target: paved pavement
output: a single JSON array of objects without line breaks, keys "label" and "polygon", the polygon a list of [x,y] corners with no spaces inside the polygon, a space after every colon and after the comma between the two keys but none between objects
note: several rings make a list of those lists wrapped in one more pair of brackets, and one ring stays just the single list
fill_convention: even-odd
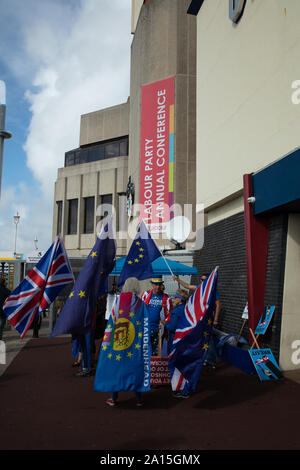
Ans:
[{"label": "paved pavement", "polygon": [[299,398],[300,394],[299,372],[288,374],[283,380],[260,382],[257,376],[249,376],[221,362],[215,373],[203,372],[196,392],[189,400],[179,400],[172,397],[169,386],[158,388],[144,394],[145,406],[141,408],[136,407],[133,393],[127,392],[120,393],[120,407],[109,408],[105,402],[108,394],[93,391],[93,377],[78,378],[74,376],[71,352],[72,344],[69,336],[48,339],[48,330],[44,328],[39,339],[32,339],[30,335],[22,341],[14,332],[6,331],[4,335],[8,353],[8,364],[0,367],[0,415],[1,431],[0,450],[85,450],[89,451],[170,450],[182,451],[187,450],[300,450],[299,426],[300,418]]}]

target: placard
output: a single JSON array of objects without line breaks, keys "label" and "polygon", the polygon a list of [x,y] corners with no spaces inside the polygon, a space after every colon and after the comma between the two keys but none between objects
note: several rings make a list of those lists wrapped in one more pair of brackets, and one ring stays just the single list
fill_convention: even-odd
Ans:
[{"label": "placard", "polygon": [[269,380],[278,379],[282,378],[282,374],[270,348],[265,349],[256,349],[248,350],[260,380]]},{"label": "placard", "polygon": [[275,309],[275,306],[267,306],[264,313],[261,317],[255,331],[256,336],[257,334],[261,335],[265,333],[269,325]]}]

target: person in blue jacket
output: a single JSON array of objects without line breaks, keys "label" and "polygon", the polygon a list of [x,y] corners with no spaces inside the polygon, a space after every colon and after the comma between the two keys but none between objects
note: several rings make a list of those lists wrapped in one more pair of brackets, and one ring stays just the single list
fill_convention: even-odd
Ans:
[{"label": "person in blue jacket", "polygon": [[164,325],[168,333],[167,350],[167,355],[171,354],[174,335],[176,330],[179,319],[183,314],[186,302],[188,300],[189,296],[188,292],[183,289],[178,289],[175,295],[174,306],[173,310],[172,310],[167,319],[167,320],[162,322]]}]

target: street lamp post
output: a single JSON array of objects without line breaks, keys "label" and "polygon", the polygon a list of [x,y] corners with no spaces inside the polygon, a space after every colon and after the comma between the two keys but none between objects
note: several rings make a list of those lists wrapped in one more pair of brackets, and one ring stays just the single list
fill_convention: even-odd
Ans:
[{"label": "street lamp post", "polygon": [[1,79],[0,81],[0,196],[1,194],[1,190],[2,170],[3,156],[4,144],[4,140],[12,137],[11,133],[5,130],[5,125],[6,103],[6,99],[5,84]]},{"label": "street lamp post", "polygon": [[15,229],[15,242],[14,251],[14,255],[16,255],[16,251],[17,237],[17,227],[20,219],[20,215],[19,217],[18,211],[17,213],[14,217]]}]

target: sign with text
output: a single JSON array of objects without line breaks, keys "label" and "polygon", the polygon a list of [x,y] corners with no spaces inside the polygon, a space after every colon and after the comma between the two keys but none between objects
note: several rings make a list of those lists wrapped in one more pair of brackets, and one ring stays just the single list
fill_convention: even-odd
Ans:
[{"label": "sign with text", "polygon": [[168,364],[168,357],[164,357],[152,356],[151,359],[151,373],[150,384],[153,385],[165,385],[170,384],[170,374]]},{"label": "sign with text", "polygon": [[172,217],[169,209],[173,204],[173,176],[174,154],[174,76],[167,79],[143,86],[141,90],[141,136],[140,159],[140,196],[139,201],[141,206],[140,213],[140,220],[144,220],[148,230],[153,233],[158,233],[165,232],[167,224]]},{"label": "sign with text", "polygon": [[249,350],[250,355],[257,372],[260,380],[267,380],[278,379],[282,378],[282,374],[270,348],[266,349],[257,349]]},{"label": "sign with text", "polygon": [[273,315],[275,308],[275,306],[267,306],[264,313],[263,314],[260,319],[255,331],[255,334],[264,334],[266,331],[269,325]]}]

